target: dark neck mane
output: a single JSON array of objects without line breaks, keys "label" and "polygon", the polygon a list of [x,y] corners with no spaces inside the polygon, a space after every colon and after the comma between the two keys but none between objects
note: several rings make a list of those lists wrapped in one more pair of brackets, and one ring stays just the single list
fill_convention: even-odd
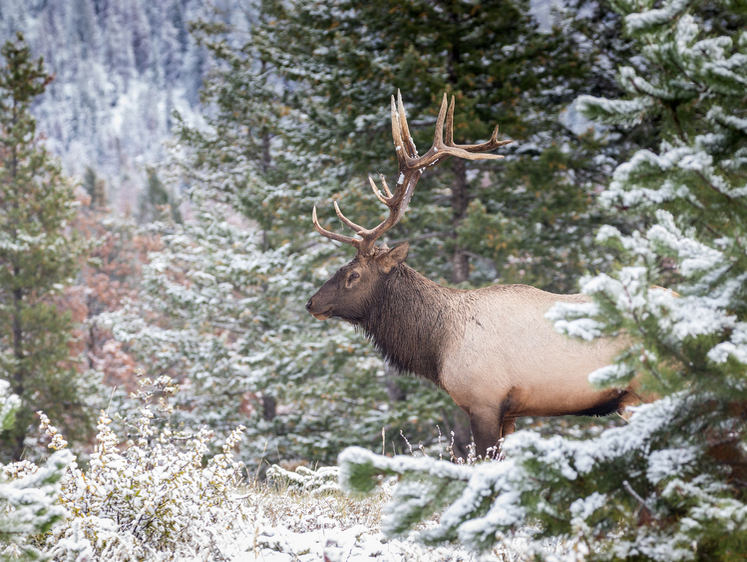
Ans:
[{"label": "dark neck mane", "polygon": [[394,271],[386,282],[377,304],[370,310],[370,314],[360,324],[364,331],[383,355],[385,360],[401,372],[407,372],[422,376],[440,385],[439,376],[442,365],[442,354],[447,343],[447,328],[450,304],[454,301],[447,297],[450,290],[427,279],[403,263]]}]

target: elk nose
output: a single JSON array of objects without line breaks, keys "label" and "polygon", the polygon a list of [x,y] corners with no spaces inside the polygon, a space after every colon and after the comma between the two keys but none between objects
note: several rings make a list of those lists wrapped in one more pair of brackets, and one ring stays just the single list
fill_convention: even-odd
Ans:
[{"label": "elk nose", "polygon": [[309,299],[305,306],[305,307],[307,311],[310,311],[312,304],[313,297]]}]

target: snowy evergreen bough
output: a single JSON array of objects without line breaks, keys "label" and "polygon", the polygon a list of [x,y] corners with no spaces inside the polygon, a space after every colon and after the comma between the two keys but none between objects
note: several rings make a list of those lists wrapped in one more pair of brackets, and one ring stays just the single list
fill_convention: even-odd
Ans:
[{"label": "snowy evergreen bough", "polygon": [[[62,478],[74,458],[69,451],[58,451],[49,458],[42,468],[25,461],[17,462],[4,466],[0,465],[0,559],[33,560],[40,558],[41,552],[33,545],[33,537],[48,531],[67,514],[67,510],[59,502]],[[0,379],[0,433],[13,425],[15,412],[21,404],[19,397],[9,392],[10,384],[6,381]]]},{"label": "snowy evergreen bough", "polygon": [[623,101],[584,97],[579,104],[591,118],[620,125],[648,121],[656,123],[662,140],[658,150],[640,150],[617,168],[603,199],[608,206],[646,218],[648,227],[626,234],[611,226],[601,228],[596,240],[617,250],[621,262],[617,271],[583,279],[582,291],[594,298],[594,305],[556,307],[547,314],[560,331],[579,338],[623,337],[631,343],[615,365],[597,370],[589,378],[598,387],[635,385],[651,402],[637,408],[628,425],[603,432],[597,439],[580,441],[558,435],[546,440],[527,430],[508,437],[502,448],[506,461],[479,465],[462,476],[439,470],[431,459],[410,459],[409,464],[349,449],[340,458],[343,481],[350,488],[365,490],[376,474],[402,474],[407,483],[391,508],[389,530],[398,533],[427,516],[435,502],[434,487],[459,491],[440,517],[439,527],[423,532],[426,540],[453,541],[483,550],[529,523],[536,529],[535,538],[562,537],[572,545],[562,558],[544,551],[535,541],[535,553],[545,560],[742,560],[747,552],[747,110],[743,99],[747,78],[747,9],[739,2],[709,3],[675,0],[641,12],[639,2],[615,1],[615,7],[625,18],[627,33],[638,42],[641,57],[636,70],[621,67],[618,79],[630,95]]}]

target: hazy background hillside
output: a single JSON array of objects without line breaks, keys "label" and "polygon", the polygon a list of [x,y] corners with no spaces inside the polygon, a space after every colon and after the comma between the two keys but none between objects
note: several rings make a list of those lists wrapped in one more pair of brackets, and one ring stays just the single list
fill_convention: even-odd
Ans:
[{"label": "hazy background hillside", "polygon": [[[144,166],[156,164],[164,157],[162,142],[171,135],[172,113],[176,109],[188,123],[200,126],[203,122],[199,100],[199,90],[211,63],[205,49],[197,46],[188,29],[189,22],[204,18],[229,22],[234,30],[248,27],[247,6],[235,0],[9,0],[0,3],[0,44],[22,31],[35,56],[44,56],[46,68],[57,77],[33,107],[39,131],[48,137],[47,148],[59,156],[67,173],[82,175],[88,165],[107,181],[110,203],[115,211],[126,213],[136,207],[138,194],[147,180]],[[550,4],[547,0],[534,0],[532,11],[544,28],[548,28]]]},{"label": "hazy background hillside", "polygon": [[46,68],[57,76],[33,108],[39,131],[48,137],[47,148],[61,157],[67,173],[82,174],[88,165],[108,182],[110,201],[115,210],[125,212],[136,206],[137,193],[146,180],[144,166],[157,163],[163,156],[162,141],[169,136],[175,108],[189,123],[199,123],[198,92],[209,65],[205,50],[196,45],[188,30],[188,22],[210,13],[241,27],[246,15],[232,1],[180,0],[11,0],[0,3],[0,43],[22,31],[36,56],[43,55]]}]

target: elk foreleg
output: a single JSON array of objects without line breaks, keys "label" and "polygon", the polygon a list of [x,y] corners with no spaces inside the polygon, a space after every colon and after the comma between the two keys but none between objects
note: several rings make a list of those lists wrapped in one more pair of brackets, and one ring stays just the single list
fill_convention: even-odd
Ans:
[{"label": "elk foreleg", "polygon": [[472,434],[475,444],[476,452],[477,457],[488,458],[488,449],[496,450],[503,435],[503,423],[502,416],[496,414],[494,410],[473,411],[469,413]]}]

